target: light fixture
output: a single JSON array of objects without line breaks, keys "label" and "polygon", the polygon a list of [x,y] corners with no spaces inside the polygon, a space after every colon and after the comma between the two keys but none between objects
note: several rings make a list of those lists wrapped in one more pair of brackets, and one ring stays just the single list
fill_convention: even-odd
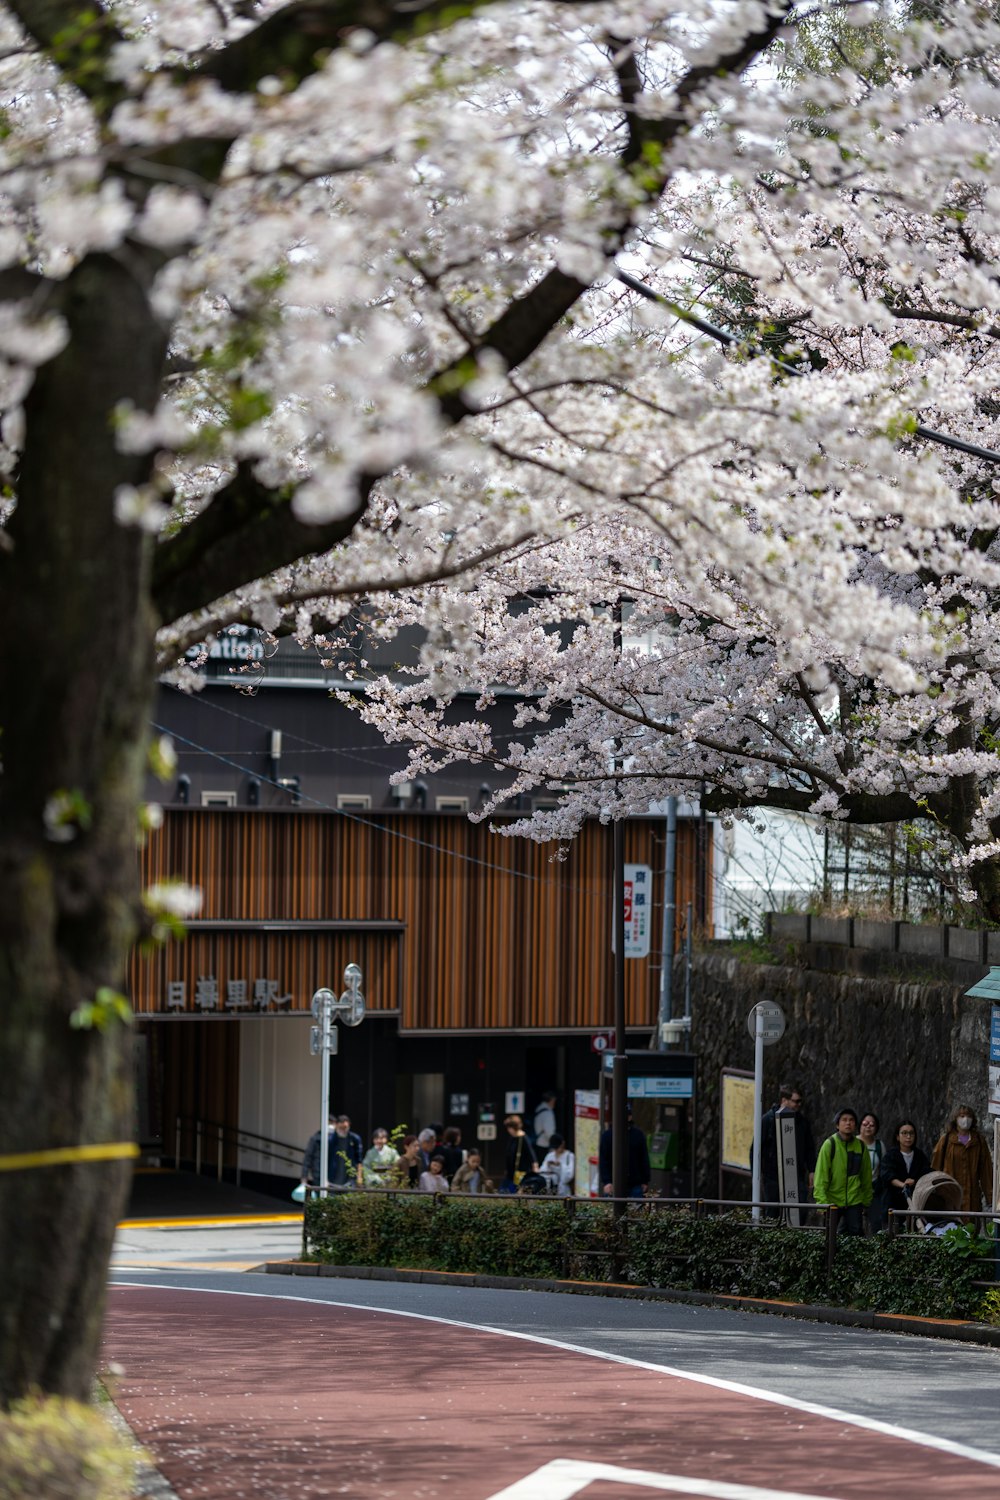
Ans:
[{"label": "light fixture", "polygon": [[191,779],[188,774],[182,773],[178,778],[176,790],[176,800],[183,805],[188,805],[190,800],[191,784]]}]

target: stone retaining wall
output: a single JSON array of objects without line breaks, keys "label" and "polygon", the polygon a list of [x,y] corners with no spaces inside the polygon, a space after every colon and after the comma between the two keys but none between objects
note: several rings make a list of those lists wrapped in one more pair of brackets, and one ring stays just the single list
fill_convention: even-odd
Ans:
[{"label": "stone retaining wall", "polygon": [[[964,998],[963,991],[983,973],[981,967],[963,984],[946,979],[909,982],[897,974],[871,977],[793,966],[751,963],[715,950],[693,955],[691,1048],[699,1057],[697,1177],[701,1193],[714,1197],[718,1188],[720,1072],[724,1066],[753,1070],[753,1043],[747,1031],[747,1014],[759,1000],[778,1001],[785,1011],[786,1029],[782,1040],[765,1048],[765,1108],[775,1101],[778,1082],[787,1079],[801,1086],[817,1144],[832,1131],[833,1111],[848,1104],[860,1113],[872,1108],[880,1118],[887,1145],[900,1117],[912,1118],[928,1155],[958,1101],[971,1102],[990,1138],[993,1124],[986,1115],[989,1003]],[[723,1196],[749,1197],[748,1179],[726,1173]]]}]

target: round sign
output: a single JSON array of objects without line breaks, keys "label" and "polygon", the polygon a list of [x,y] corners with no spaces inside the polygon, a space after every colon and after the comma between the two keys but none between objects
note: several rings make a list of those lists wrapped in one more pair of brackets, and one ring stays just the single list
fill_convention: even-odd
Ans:
[{"label": "round sign", "polygon": [[757,1015],[761,1017],[762,1023],[763,1041],[765,1045],[778,1041],[783,1035],[785,1028],[785,1017],[781,1006],[775,1002],[764,1002],[755,1005],[748,1014],[747,1027],[751,1038],[756,1038]]},{"label": "round sign", "polygon": [[336,997],[332,991],[327,988],[320,988],[313,994],[311,1005],[312,1015],[319,1021],[325,1005],[333,1005],[336,1001]]},{"label": "round sign", "polygon": [[346,1025],[352,1027],[359,1025],[364,1018],[365,1012],[365,1002],[364,997],[358,989],[350,989],[341,994],[338,1009],[341,1018]]}]

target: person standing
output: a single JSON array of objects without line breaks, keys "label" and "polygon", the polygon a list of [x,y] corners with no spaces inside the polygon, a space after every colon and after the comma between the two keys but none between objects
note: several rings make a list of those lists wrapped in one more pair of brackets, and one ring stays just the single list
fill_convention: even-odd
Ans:
[{"label": "person standing", "polygon": [[402,1140],[400,1154],[390,1173],[389,1185],[393,1187],[412,1188],[418,1187],[421,1173],[424,1168],[422,1160],[417,1136],[411,1133],[406,1135]]},{"label": "person standing", "polygon": [[434,1126],[428,1126],[420,1131],[417,1138],[422,1171],[429,1170],[430,1160],[437,1150],[437,1133]]},{"label": "person standing", "polygon": [[606,1195],[635,1198],[645,1197],[651,1177],[651,1173],[646,1136],[633,1122],[631,1105],[627,1113],[628,1126],[627,1139],[627,1180],[624,1191],[616,1191],[612,1178],[613,1166],[613,1130],[610,1126],[602,1132],[599,1144],[599,1173],[602,1192]]},{"label": "person standing", "polygon": [[[309,1138],[301,1167],[300,1186],[320,1187],[320,1172],[322,1132],[318,1130]],[[336,1133],[335,1129],[336,1117],[332,1112],[328,1119],[327,1131],[328,1135],[328,1176],[332,1165]]]},{"label": "person standing", "polygon": [[537,1161],[534,1150],[524,1128],[522,1117],[518,1114],[510,1114],[505,1117],[504,1124],[508,1137],[505,1160],[505,1175],[501,1185],[500,1191],[508,1194],[517,1192],[527,1173],[537,1173]]},{"label": "person standing", "polygon": [[478,1148],[474,1146],[469,1148],[465,1160],[458,1168],[452,1181],[452,1191],[472,1194],[491,1193],[495,1191],[493,1182],[485,1176],[482,1166],[481,1154]]},{"label": "person standing", "polygon": [[451,1184],[457,1170],[462,1164],[465,1154],[461,1146],[461,1132],[458,1126],[448,1126],[443,1132],[441,1143],[433,1154],[443,1155],[445,1164],[444,1171],[446,1176]]},{"label": "person standing", "polygon": [[846,1108],[838,1111],[834,1118],[836,1133],[823,1142],[818,1152],[814,1181],[814,1191],[816,1203],[838,1209],[838,1231],[850,1235],[862,1235],[864,1209],[870,1205],[872,1197],[871,1163],[868,1149],[857,1139],[858,1119],[854,1109]]},{"label": "person standing", "polygon": [[[904,1119],[897,1127],[895,1146],[888,1149],[883,1157],[881,1175],[885,1210],[905,1211],[911,1207],[911,1197],[917,1181],[932,1171],[927,1154],[919,1147],[915,1123]],[[907,1227],[911,1227],[913,1221],[904,1221]]]},{"label": "person standing", "polygon": [[992,1193],[992,1158],[986,1139],[978,1129],[976,1113],[969,1104],[960,1104],[947,1128],[935,1145],[932,1157],[932,1170],[945,1172],[956,1180],[962,1187],[962,1209],[967,1212],[978,1212],[985,1201],[987,1207],[991,1207]]},{"label": "person standing", "polygon": [[451,1186],[444,1172],[445,1163],[444,1158],[439,1152],[432,1156],[428,1169],[421,1173],[419,1184],[420,1191],[434,1193],[446,1193],[450,1191]]},{"label": "person standing", "polygon": [[[813,1133],[803,1111],[802,1090],[790,1081],[779,1084],[779,1102],[761,1117],[761,1189],[764,1202],[773,1204],[788,1200],[787,1182],[782,1196],[782,1179],[779,1175],[779,1148],[783,1132],[782,1120],[794,1119],[796,1194],[801,1213],[808,1202],[813,1182],[816,1154]],[[765,1217],[779,1218],[782,1210],[772,1207],[764,1210]]]},{"label": "person standing", "polygon": [[872,1177],[872,1198],[867,1213],[868,1226],[871,1233],[878,1232],[883,1226],[885,1209],[883,1185],[881,1179],[881,1169],[884,1152],[883,1144],[879,1138],[879,1119],[872,1110],[863,1114],[859,1128],[859,1138],[869,1153]]},{"label": "person standing", "polygon": [[335,1130],[330,1143],[328,1167],[329,1185],[335,1188],[343,1188],[360,1185],[362,1173],[363,1145],[360,1135],[351,1130],[349,1116],[341,1114],[336,1119]]},{"label": "person standing", "polygon": [[557,1127],[554,1108],[558,1095],[550,1091],[542,1094],[541,1099],[534,1112],[533,1121],[534,1142],[539,1156],[543,1155],[551,1148],[551,1138]]}]

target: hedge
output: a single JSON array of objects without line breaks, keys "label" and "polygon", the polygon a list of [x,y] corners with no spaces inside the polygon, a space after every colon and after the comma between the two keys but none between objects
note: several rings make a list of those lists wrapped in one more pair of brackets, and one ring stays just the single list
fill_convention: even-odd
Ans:
[{"label": "hedge", "polygon": [[626,1281],[637,1285],[824,1304],[900,1314],[976,1318],[987,1311],[983,1283],[992,1278],[992,1243],[959,1229],[943,1237],[904,1236],[840,1237],[832,1270],[828,1268],[825,1234],[751,1222],[745,1211],[706,1217],[683,1207],[634,1204],[616,1221],[610,1204],[547,1199],[448,1197],[411,1193],[341,1193],[306,1205],[308,1259],[331,1264],[433,1269],[496,1275]]}]

